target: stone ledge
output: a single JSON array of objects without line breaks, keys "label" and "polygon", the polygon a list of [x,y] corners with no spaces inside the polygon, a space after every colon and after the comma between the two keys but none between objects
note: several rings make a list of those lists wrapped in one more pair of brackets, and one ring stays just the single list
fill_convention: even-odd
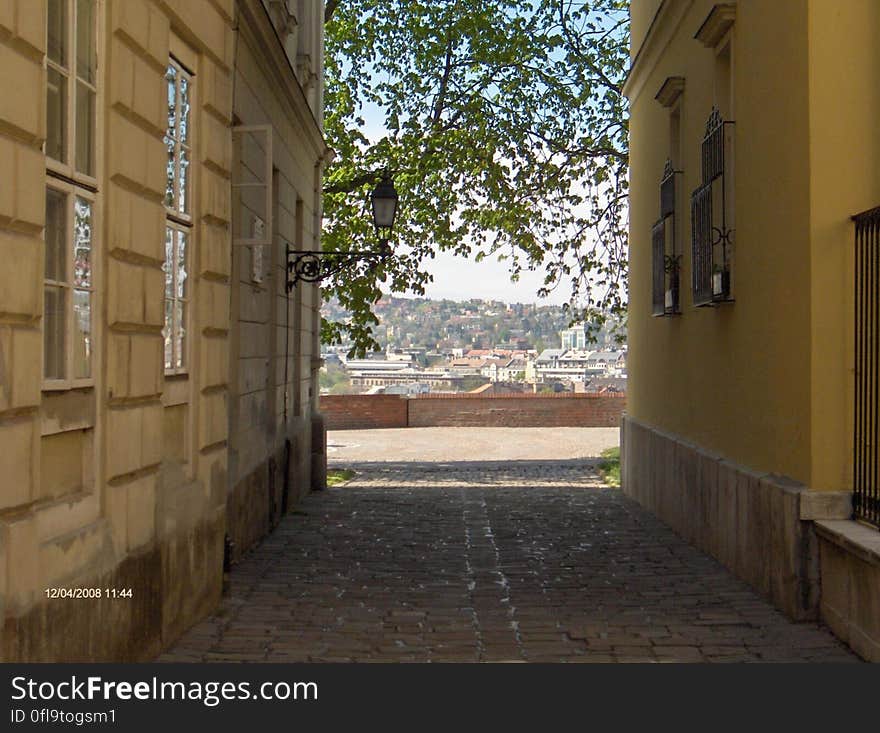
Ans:
[{"label": "stone ledge", "polygon": [[822,491],[806,490],[801,494],[800,503],[800,519],[805,520],[848,520],[852,515],[852,493],[843,491]]},{"label": "stone ledge", "polygon": [[880,531],[862,524],[853,520],[815,520],[816,530],[819,536],[846,551],[873,565],[880,567]]}]

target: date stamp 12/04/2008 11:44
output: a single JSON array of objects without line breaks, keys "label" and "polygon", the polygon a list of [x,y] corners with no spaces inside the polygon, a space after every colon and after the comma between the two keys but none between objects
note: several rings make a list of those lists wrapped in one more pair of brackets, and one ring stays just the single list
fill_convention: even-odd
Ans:
[{"label": "date stamp 12/04/2008 11:44", "polygon": [[104,598],[117,599],[133,598],[133,593],[131,588],[101,587],[77,587],[73,588],[59,587],[51,587],[45,589],[46,597],[50,599],[99,599]]}]

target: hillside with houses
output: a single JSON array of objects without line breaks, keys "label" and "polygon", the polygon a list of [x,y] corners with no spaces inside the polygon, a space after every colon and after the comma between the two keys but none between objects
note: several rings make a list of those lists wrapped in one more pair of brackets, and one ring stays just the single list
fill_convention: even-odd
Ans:
[{"label": "hillside with houses", "polygon": [[[570,325],[562,307],[515,304],[474,299],[468,301],[386,298],[375,308],[380,320],[378,332],[383,349],[365,358],[349,358],[347,344],[324,348],[321,387],[322,394],[420,394],[432,392],[516,393],[529,392],[626,392],[626,350],[606,330],[592,331],[584,324]],[[325,318],[342,319],[346,315],[332,303],[325,306]]]}]

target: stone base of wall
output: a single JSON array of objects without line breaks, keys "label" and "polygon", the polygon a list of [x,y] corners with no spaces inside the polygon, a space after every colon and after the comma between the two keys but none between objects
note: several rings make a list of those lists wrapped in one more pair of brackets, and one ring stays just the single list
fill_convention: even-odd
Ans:
[{"label": "stone base of wall", "polygon": [[820,610],[822,618],[836,634],[860,655],[869,661],[880,662],[880,532],[852,521],[842,520],[829,520],[815,522],[818,536],[821,574],[821,591]]},{"label": "stone base of wall", "polygon": [[[624,492],[638,501],[690,542],[717,559],[736,575],[746,581],[791,618],[801,620],[818,618],[819,600],[819,547],[814,525],[805,515],[815,514],[822,499],[802,485],[785,477],[753,472],[678,438],[640,423],[626,415],[621,425],[622,485]],[[830,504],[825,509],[830,512],[839,510]]]},{"label": "stone base of wall", "polygon": [[7,662],[126,662],[149,661],[175,640],[189,627],[209,614],[219,602],[222,586],[224,516],[218,513],[213,517],[130,555],[111,571],[77,579],[67,587],[131,589],[131,598],[43,599],[21,617],[4,619],[0,660]]},{"label": "stone base of wall", "polygon": [[285,489],[285,471],[288,467],[284,449],[281,449],[236,484],[228,495],[226,507],[226,533],[231,541],[229,561],[237,562],[247,550],[255,545],[271,531],[280,519]]},{"label": "stone base of wall", "polygon": [[226,531],[232,543],[230,560],[235,563],[249,549],[257,544],[276,527],[284,512],[292,510],[300,500],[316,486],[313,474],[316,468],[320,470],[320,480],[326,481],[326,457],[323,445],[317,458],[313,450],[315,432],[323,433],[322,422],[312,420],[291,423],[289,441],[236,484],[227,496],[226,509]]},{"label": "stone base of wall", "polygon": [[316,412],[312,414],[311,431],[312,435],[311,448],[311,490],[318,491],[326,489],[327,483],[327,439],[326,422],[323,414]]}]

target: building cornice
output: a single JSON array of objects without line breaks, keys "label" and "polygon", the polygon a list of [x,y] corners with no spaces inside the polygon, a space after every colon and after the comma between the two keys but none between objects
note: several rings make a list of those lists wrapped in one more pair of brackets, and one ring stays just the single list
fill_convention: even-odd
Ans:
[{"label": "building cornice", "polygon": [[693,4],[694,0],[663,0],[654,17],[643,41],[633,60],[623,87],[623,94],[632,102],[639,96],[648,77],[656,66],[662,53],[671,41],[676,31]]},{"label": "building cornice", "polygon": [[680,97],[684,91],[685,87],[685,81],[684,77],[678,76],[667,77],[654,97],[663,107],[668,108],[672,107]]},{"label": "building cornice", "polygon": [[319,124],[310,107],[305,93],[297,78],[293,67],[265,7],[260,0],[238,0],[238,29],[242,39],[246,41],[260,64],[261,69],[269,78],[291,115],[305,135],[304,136],[321,162],[326,163],[332,156],[332,152],[325,140]]},{"label": "building cornice", "polygon": [[736,5],[732,3],[715,4],[694,36],[694,38],[710,49],[714,49],[734,24],[736,16]]}]

